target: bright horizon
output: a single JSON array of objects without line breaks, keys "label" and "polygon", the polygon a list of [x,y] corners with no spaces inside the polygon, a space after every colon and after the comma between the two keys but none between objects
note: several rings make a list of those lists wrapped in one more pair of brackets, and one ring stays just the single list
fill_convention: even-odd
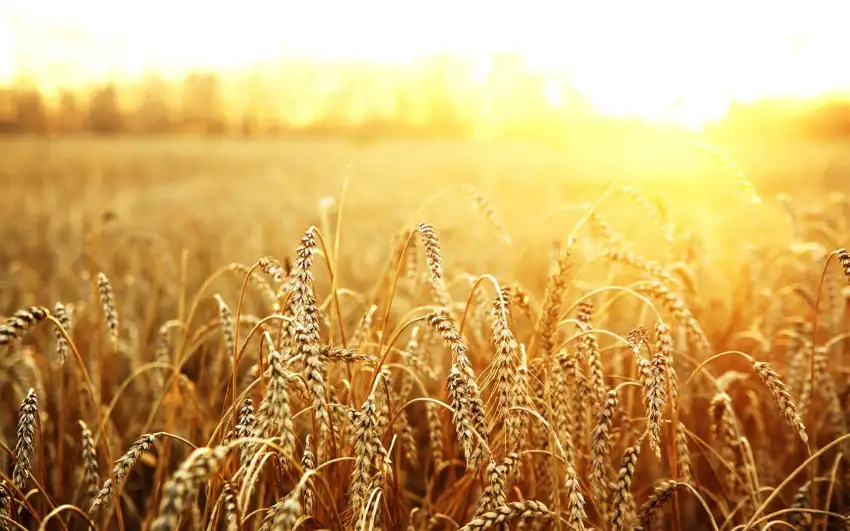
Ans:
[{"label": "bright horizon", "polygon": [[850,34],[843,25],[850,17],[850,2],[823,0],[800,2],[671,1],[667,0],[572,2],[529,0],[517,5],[443,0],[417,1],[361,0],[355,3],[325,0],[306,2],[244,0],[226,5],[188,1],[149,0],[143,4],[84,0],[68,3],[55,0],[7,0],[0,9],[0,83],[10,81],[24,69],[46,88],[99,80],[107,77],[134,78],[151,71],[167,75],[179,75],[193,69],[229,70],[292,57],[316,59],[358,59],[404,64],[429,53],[440,51],[475,57],[486,70],[486,56],[501,51],[519,52],[531,69],[561,73],[603,113],[615,116],[633,116],[697,126],[723,115],[731,102],[783,96],[809,98],[828,93],[850,95],[850,70],[841,67],[850,48]]}]

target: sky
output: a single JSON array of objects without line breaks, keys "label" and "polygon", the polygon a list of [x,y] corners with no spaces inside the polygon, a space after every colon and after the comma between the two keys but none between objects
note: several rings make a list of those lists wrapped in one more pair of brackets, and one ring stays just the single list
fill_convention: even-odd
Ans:
[{"label": "sky", "polygon": [[813,96],[825,91],[850,91],[850,70],[844,66],[850,53],[850,35],[845,26],[850,17],[850,0],[763,1],[759,0],[642,0],[548,1],[380,0],[241,0],[237,2],[202,2],[194,0],[101,1],[91,0],[4,0],[0,6],[0,82],[12,78],[21,63],[46,84],[95,80],[110,75],[133,77],[152,69],[165,74],[179,74],[191,68],[229,69],[248,66],[255,62],[300,55],[318,59],[346,58],[405,63],[432,51],[447,51],[481,57],[496,51],[522,52],[532,68],[561,71],[601,109],[614,114],[652,114],[674,105],[701,114],[722,112],[731,100],[747,101],[766,96]]}]

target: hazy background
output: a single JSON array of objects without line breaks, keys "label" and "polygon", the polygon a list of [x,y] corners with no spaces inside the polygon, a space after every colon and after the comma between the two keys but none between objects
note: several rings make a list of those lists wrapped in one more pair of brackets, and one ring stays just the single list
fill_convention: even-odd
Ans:
[{"label": "hazy background", "polygon": [[[317,206],[324,196],[338,197],[349,176],[345,233],[357,252],[343,267],[361,278],[388,250],[388,241],[407,223],[428,219],[439,229],[446,245],[473,246],[493,236],[480,217],[466,219],[471,199],[456,189],[421,211],[425,199],[464,182],[474,185],[504,219],[510,231],[543,249],[570,229],[582,205],[594,200],[616,177],[624,177],[694,234],[756,235],[782,210],[776,194],[789,192],[797,201],[850,189],[850,70],[844,68],[850,37],[844,25],[850,12],[847,2],[550,2],[496,3],[431,1],[289,2],[244,1],[230,5],[192,2],[13,1],[0,6],[0,211],[7,256],[32,255],[40,242],[75,261],[85,232],[104,218],[123,235],[137,231],[167,236],[174,261],[184,247],[207,257],[209,267],[235,260],[251,262],[263,254],[284,255],[309,223],[318,223]],[[734,183],[742,175],[754,183],[766,206],[751,216],[735,216],[743,198]],[[621,197],[602,210],[621,231],[635,224],[619,215],[640,215]]]},{"label": "hazy background", "polygon": [[842,1],[795,2],[605,1],[591,3],[534,1],[510,4],[367,0],[353,3],[324,0],[308,3],[249,0],[233,5],[157,0],[143,4],[86,0],[75,2],[10,0],[0,10],[0,128],[5,132],[187,133],[232,135],[412,136],[568,138],[627,125],[622,118],[741,136],[791,134],[830,136],[848,134],[850,71],[842,67],[850,37],[841,23],[850,15],[850,8]]}]

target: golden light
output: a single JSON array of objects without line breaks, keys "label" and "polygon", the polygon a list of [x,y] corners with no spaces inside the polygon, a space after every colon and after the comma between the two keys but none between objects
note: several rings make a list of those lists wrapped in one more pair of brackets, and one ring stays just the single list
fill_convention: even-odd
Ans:
[{"label": "golden light", "polygon": [[[724,115],[730,103],[768,96],[814,97],[826,92],[846,94],[850,89],[850,70],[843,68],[850,45],[850,34],[843,25],[850,17],[850,3],[840,0],[811,0],[807,3],[663,0],[574,2],[531,0],[517,3],[437,0],[282,1],[248,0],[227,3],[153,0],[143,3],[47,0],[7,0],[0,9],[0,83],[26,72],[47,88],[109,77],[136,78],[149,71],[175,76],[197,68],[225,71],[296,56],[315,59],[354,58],[405,65],[429,52],[444,51],[472,58],[478,79],[487,75],[486,57],[503,49],[521,54],[532,71],[560,73],[602,113],[698,127]],[[547,83],[545,98],[556,105],[562,96]]]}]

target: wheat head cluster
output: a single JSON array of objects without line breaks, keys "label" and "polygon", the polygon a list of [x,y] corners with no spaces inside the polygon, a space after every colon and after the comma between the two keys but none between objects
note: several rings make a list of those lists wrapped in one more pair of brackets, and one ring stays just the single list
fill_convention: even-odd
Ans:
[{"label": "wheat head cluster", "polygon": [[[438,227],[418,219],[386,242],[385,265],[371,272],[370,286],[345,286],[340,279],[340,232],[346,222],[340,198],[319,204],[322,220],[334,213],[336,222],[311,225],[283,256],[258,257],[254,263],[224,263],[188,291],[193,262],[184,255],[177,279],[116,253],[112,263],[81,259],[78,291],[16,307],[0,307],[1,434],[0,530],[62,529],[239,530],[376,530],[711,529],[715,531],[783,529],[842,529],[850,525],[850,433],[847,426],[850,391],[845,351],[850,253],[846,249],[848,201],[841,196],[805,211],[786,196],[782,201],[798,239],[792,247],[765,241],[744,255],[727,309],[714,307],[712,247],[687,236],[686,220],[675,226],[638,187],[615,184],[583,212],[552,254],[548,269],[536,285],[471,270],[449,270],[443,256],[476,252],[444,244]],[[655,231],[652,241],[635,242],[598,207],[618,195],[644,213],[633,220]],[[496,245],[524,240],[508,232],[497,211],[474,186],[461,187]],[[159,312],[158,298],[173,297],[173,314]],[[130,289],[127,278],[146,279],[148,290]],[[83,248],[107,245],[92,236]]]}]

